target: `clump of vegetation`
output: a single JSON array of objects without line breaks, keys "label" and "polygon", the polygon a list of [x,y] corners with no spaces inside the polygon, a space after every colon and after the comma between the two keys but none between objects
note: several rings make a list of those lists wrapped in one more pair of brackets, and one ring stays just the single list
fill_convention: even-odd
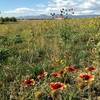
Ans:
[{"label": "clump of vegetation", "polygon": [[100,94],[100,87],[99,89],[100,83],[99,81],[100,77],[99,69],[100,63],[100,22],[99,18],[90,18],[88,19],[81,19],[51,20],[44,20],[36,21],[38,20],[30,21],[20,21],[17,23],[13,23],[9,24],[7,23],[0,25],[0,99],[3,100],[83,100],[81,99],[88,100],[86,99],[93,100],[99,100]]},{"label": "clump of vegetation", "polygon": [[10,55],[9,49],[4,48],[0,48],[0,63],[2,63],[6,61],[7,61],[7,60]]},{"label": "clump of vegetation", "polygon": [[1,24],[9,22],[17,22],[17,19],[14,17],[4,17],[6,18],[0,17],[0,22]]},{"label": "clump of vegetation", "polygon": [[22,37],[20,35],[16,35],[14,40],[15,42],[15,44],[22,43],[23,41]]}]

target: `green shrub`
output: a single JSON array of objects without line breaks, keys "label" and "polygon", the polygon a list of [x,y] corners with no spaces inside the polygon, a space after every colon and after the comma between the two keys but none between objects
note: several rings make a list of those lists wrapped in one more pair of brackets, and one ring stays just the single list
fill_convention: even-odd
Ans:
[{"label": "green shrub", "polygon": [[4,48],[0,48],[0,63],[7,61],[7,60],[10,55],[9,49]]},{"label": "green shrub", "polygon": [[20,35],[16,35],[15,40],[14,38],[15,44],[22,43],[23,41],[22,37]]}]

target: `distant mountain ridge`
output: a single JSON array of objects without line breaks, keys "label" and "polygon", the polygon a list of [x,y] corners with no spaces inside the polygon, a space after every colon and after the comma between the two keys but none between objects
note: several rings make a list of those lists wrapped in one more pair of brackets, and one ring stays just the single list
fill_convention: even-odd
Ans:
[{"label": "distant mountain ridge", "polygon": [[[18,19],[31,20],[32,19],[52,19],[52,16],[43,14],[35,16],[31,15],[33,16],[20,16],[16,18]],[[100,15],[69,15],[68,18],[91,18],[100,17]],[[57,18],[59,15],[56,15]]]},{"label": "distant mountain ridge", "polygon": [[19,19],[27,19],[25,20],[30,19],[52,19],[52,16],[41,14],[42,15],[32,16],[24,16],[16,17]]}]

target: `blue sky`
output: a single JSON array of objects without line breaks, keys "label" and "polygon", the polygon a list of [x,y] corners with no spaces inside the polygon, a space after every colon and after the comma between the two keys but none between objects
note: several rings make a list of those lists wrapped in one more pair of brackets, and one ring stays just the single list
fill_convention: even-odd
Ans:
[{"label": "blue sky", "polygon": [[83,15],[90,14],[88,15],[93,14],[91,15],[96,14],[100,14],[100,0],[0,0],[0,9],[1,13],[0,16],[16,16],[31,15],[47,14],[50,14],[52,12],[59,13],[60,9],[63,8],[69,9],[70,8],[74,8],[74,11],[76,15]]},{"label": "blue sky", "polygon": [[[19,8],[26,7],[33,7],[39,4],[48,4],[47,3],[48,0],[1,0],[0,3],[0,9],[2,10],[6,10]],[[43,3],[41,3],[41,2],[42,2]]]}]

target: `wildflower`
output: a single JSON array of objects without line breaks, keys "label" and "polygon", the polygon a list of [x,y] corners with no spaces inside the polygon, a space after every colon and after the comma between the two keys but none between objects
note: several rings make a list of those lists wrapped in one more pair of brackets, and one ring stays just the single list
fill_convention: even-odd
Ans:
[{"label": "wildflower", "polygon": [[76,80],[77,85],[81,91],[83,89],[87,86],[91,86],[93,84],[94,76],[95,75],[87,74],[80,74],[78,78]]},{"label": "wildflower", "polygon": [[79,87],[79,90],[83,90],[85,86],[86,87],[87,86],[87,82],[85,82],[79,77],[77,78],[76,79],[76,85],[78,89]]},{"label": "wildflower", "polygon": [[96,70],[96,68],[94,67],[89,67],[85,69],[88,70],[86,71],[92,72]]},{"label": "wildflower", "polygon": [[39,79],[44,79],[48,74],[49,73],[44,71],[40,73],[37,77]]},{"label": "wildflower", "polygon": [[35,85],[35,83],[34,79],[26,79],[28,80],[24,80],[23,83],[25,87],[29,87]]},{"label": "wildflower", "polygon": [[68,72],[77,72],[78,70],[79,69],[74,66],[68,66],[70,67],[66,67],[64,70]]},{"label": "wildflower", "polygon": [[58,72],[55,72],[50,75],[57,78],[59,78],[61,77],[61,74]]},{"label": "wildflower", "polygon": [[60,64],[64,64],[64,60],[60,60]]},{"label": "wildflower", "polygon": [[64,70],[60,70],[59,72],[62,76],[64,74]]},{"label": "wildflower", "polygon": [[36,91],[34,94],[36,98],[41,98],[43,94],[44,93],[40,91]]},{"label": "wildflower", "polygon": [[62,83],[58,82],[52,83],[54,82],[50,83],[50,87],[52,91],[61,90],[65,89],[66,87],[66,85]]},{"label": "wildflower", "polygon": [[56,67],[60,66],[61,63],[60,60],[56,59],[51,65],[52,67]]},{"label": "wildflower", "polygon": [[80,76],[79,77],[84,80],[87,81],[93,81],[94,79],[94,75],[88,74],[80,74]]}]

